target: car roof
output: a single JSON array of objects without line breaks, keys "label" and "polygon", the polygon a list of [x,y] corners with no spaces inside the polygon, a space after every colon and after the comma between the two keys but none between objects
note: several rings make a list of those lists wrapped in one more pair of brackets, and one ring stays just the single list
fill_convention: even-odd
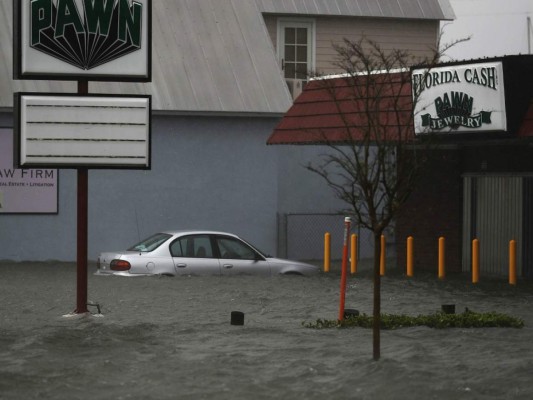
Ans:
[{"label": "car roof", "polygon": [[221,231],[207,230],[168,230],[166,231],[162,231],[161,233],[169,234],[175,236],[179,236],[193,234],[210,234],[225,235],[229,236],[238,237],[237,235],[230,233]]},{"label": "car roof", "polygon": [[252,247],[258,252],[265,257],[269,257],[253,245],[248,242],[237,235],[232,233],[222,231],[210,230],[167,230],[165,231],[160,231],[159,233],[167,234],[173,237],[177,237],[189,235],[197,235],[201,234],[210,235],[221,235],[228,236],[239,239],[239,240],[243,241]]}]

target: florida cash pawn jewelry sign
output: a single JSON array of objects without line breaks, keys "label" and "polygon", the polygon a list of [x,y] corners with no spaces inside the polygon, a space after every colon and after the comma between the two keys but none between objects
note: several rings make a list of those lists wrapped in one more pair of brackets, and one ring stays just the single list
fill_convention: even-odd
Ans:
[{"label": "florida cash pawn jewelry sign", "polygon": [[502,62],[490,62],[439,67],[430,69],[416,69],[412,71],[412,82],[414,97],[418,97],[414,108],[415,134],[431,133],[441,133],[446,134],[489,131],[506,131],[506,119],[505,98]]},{"label": "florida cash pawn jewelry sign", "polygon": [[14,36],[16,53],[14,57],[14,74],[16,79],[105,80],[147,82],[151,80],[151,0],[14,0],[15,22]]}]

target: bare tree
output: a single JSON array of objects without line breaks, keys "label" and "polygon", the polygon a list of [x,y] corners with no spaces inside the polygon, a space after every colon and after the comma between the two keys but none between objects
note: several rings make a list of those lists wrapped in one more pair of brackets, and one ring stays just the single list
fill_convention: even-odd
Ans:
[{"label": "bare tree", "polygon": [[374,232],[374,249],[373,356],[376,361],[380,358],[381,282],[380,271],[381,236],[412,192],[418,174],[424,164],[425,152],[431,145],[430,135],[415,139],[413,125],[413,111],[420,95],[420,90],[412,90],[410,67],[415,64],[423,64],[427,71],[437,63],[443,53],[452,46],[466,39],[462,39],[433,51],[431,56],[423,60],[416,60],[407,50],[385,50],[377,43],[364,38],[356,42],[346,40],[340,45],[334,46],[338,56],[337,66],[346,73],[333,79],[317,78],[319,87],[329,96],[330,104],[334,104],[338,127],[335,133],[322,133],[321,140],[330,150],[319,162],[311,163],[305,167],[322,177],[340,200],[348,206],[343,212],[352,215],[358,224]]}]

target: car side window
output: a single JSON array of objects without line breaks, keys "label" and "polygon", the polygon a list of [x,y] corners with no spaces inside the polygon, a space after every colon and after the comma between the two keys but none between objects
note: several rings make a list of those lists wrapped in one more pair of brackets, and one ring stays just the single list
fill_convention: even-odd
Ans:
[{"label": "car side window", "polygon": [[246,244],[234,238],[224,237],[217,237],[217,243],[220,253],[220,257],[223,259],[239,259],[252,260],[256,259],[256,252]]},{"label": "car side window", "polygon": [[172,257],[204,258],[213,258],[213,252],[210,239],[208,235],[192,235],[179,238],[170,245],[170,250]]}]

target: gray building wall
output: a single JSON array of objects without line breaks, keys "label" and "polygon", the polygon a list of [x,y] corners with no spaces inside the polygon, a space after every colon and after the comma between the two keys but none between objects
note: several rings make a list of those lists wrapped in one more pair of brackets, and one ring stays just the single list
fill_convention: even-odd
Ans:
[{"label": "gray building wall", "polygon": [[[321,163],[322,156],[332,151],[327,145],[285,145],[279,146],[278,185],[278,214],[279,225],[278,252],[281,256],[296,259],[319,260],[323,259],[324,249],[324,236],[326,232],[331,233],[331,251],[332,259],[337,260],[342,258],[344,223],[344,214],[340,214],[341,210],[350,209],[349,205],[338,199],[320,176],[307,170],[305,166],[311,162],[316,165]],[[359,239],[358,252],[358,258],[368,258],[373,256],[373,237],[370,231],[360,226],[353,221],[351,232],[357,234]]]},{"label": "gray building wall", "polygon": [[[379,44],[384,51],[398,50],[403,49],[409,52],[414,58],[413,64],[426,60],[432,56],[432,50],[435,46],[439,32],[439,20],[416,20],[396,19],[350,18],[338,16],[332,17],[328,16],[276,15],[265,14],[264,18],[267,29],[273,44],[277,52],[278,23],[279,19],[296,21],[303,20],[315,22],[314,48],[315,58],[315,64],[312,68],[312,72],[324,75],[341,73],[345,72],[336,65],[338,61],[338,54],[332,45],[342,45],[345,39],[356,42],[364,37]],[[280,66],[282,61],[278,60]]]},{"label": "gray building wall", "polygon": [[[340,258],[342,249],[343,215],[333,215],[345,207],[319,176],[308,171],[305,166],[328,152],[327,146],[267,146],[266,141],[279,121],[278,117],[171,116],[155,115],[152,121],[152,170],[110,170],[90,169],[89,174],[89,221],[88,260],[95,261],[99,252],[125,249],[141,239],[161,230],[174,229],[208,229],[228,231],[238,234],[269,254],[297,259],[321,259],[323,255],[323,234],[332,233],[332,253],[334,258]],[[77,175],[75,170],[64,169],[59,171],[58,215],[0,214],[0,260],[31,261],[55,260],[76,261],[76,195]],[[371,255],[372,244],[368,233],[354,225],[353,232],[360,235],[360,257],[366,258]],[[12,127],[12,115],[4,112],[0,117],[0,126]]]},{"label": "gray building wall", "polygon": [[[101,250],[122,250],[154,232],[166,229],[205,229],[226,230],[240,235],[271,254],[276,254],[278,187],[278,158],[280,147],[266,146],[266,142],[279,118],[179,116],[154,116],[152,123],[152,169],[148,171],[128,170],[89,170],[89,231],[88,256],[93,261]],[[76,259],[76,170],[59,170],[59,213],[55,215],[0,215],[0,259],[25,260],[57,260],[72,261]],[[4,115],[0,121],[9,121],[10,117]]]},{"label": "gray building wall", "polygon": [[[289,93],[276,61],[273,43],[270,39],[261,12],[285,14],[295,2],[216,0],[194,1],[158,0],[153,3],[153,42],[153,75],[151,83],[90,83],[90,92],[120,94],[151,93],[155,112],[189,112],[195,116],[163,116],[159,114],[153,118],[152,167],[151,171],[91,170],[89,176],[89,258],[93,261],[101,250],[123,249],[149,234],[163,229],[206,228],[232,231],[244,237],[271,254],[280,253],[280,216],[292,213],[333,213],[343,207],[320,178],[305,170],[303,166],[323,151],[321,147],[268,146],[264,144],[280,118],[290,105]],[[62,169],[59,174],[59,213],[55,215],[0,215],[0,259],[27,260],[76,260],[76,171]],[[450,10],[441,12],[447,1],[435,0],[411,8],[412,1],[399,2],[397,7],[360,8],[357,1],[338,2],[340,14],[329,12],[331,1],[299,2],[297,9],[290,12],[305,16],[309,5],[320,3],[320,8],[310,14],[329,15],[320,26],[317,42],[325,60],[330,56],[330,28],[338,27],[337,16],[345,15],[343,35],[352,30],[349,16],[369,17],[369,24],[381,20],[379,29],[390,26],[389,22],[395,18],[414,18],[419,23],[414,36],[422,34],[432,40],[430,28],[443,18],[453,18]],[[75,83],[54,81],[14,81],[11,61],[13,16],[12,1],[0,2],[0,33],[4,63],[0,63],[0,127],[12,127],[12,93],[18,91],[75,92]],[[320,253],[320,236],[324,228],[311,218],[309,224],[316,227],[315,234],[297,229],[300,236],[314,236],[315,241],[287,254],[301,258]],[[342,219],[335,216],[333,224],[342,228]],[[401,42],[405,39],[406,30],[399,30]],[[197,112],[212,115],[201,117]]]},{"label": "gray building wall", "polygon": [[344,203],[334,197],[331,190],[318,175],[307,170],[305,167],[309,162],[320,163],[321,156],[329,151],[328,147],[323,145],[285,145],[281,146],[269,146],[278,149],[279,154],[278,175],[278,183],[279,187],[278,200],[278,209],[280,213],[335,213],[347,206]]}]

